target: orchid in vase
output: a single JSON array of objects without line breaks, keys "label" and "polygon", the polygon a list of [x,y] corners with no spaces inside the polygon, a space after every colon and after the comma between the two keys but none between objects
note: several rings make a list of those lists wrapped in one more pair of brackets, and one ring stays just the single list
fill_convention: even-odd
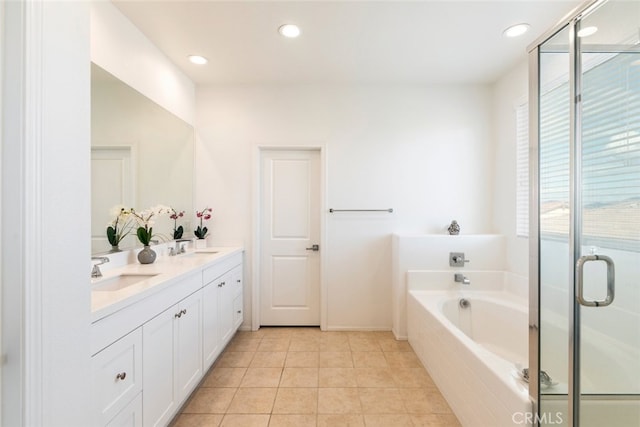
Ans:
[{"label": "orchid in vase", "polygon": [[138,212],[131,208],[131,215],[136,219],[138,226],[136,233],[139,240],[144,246],[149,246],[153,238],[153,226],[157,217],[164,214],[171,214],[171,208],[163,205],[158,205],[148,209]]},{"label": "orchid in vase", "polygon": [[182,218],[184,216],[185,212],[186,211],[176,211],[174,208],[170,207],[170,209],[171,213],[170,218],[174,220],[173,238],[177,240],[182,238],[184,230],[182,225],[178,226],[177,223],[178,218]]},{"label": "orchid in vase", "polygon": [[118,247],[120,242],[131,232],[134,226],[131,216],[132,209],[120,205],[116,205],[110,210],[111,216],[116,218],[107,224],[106,235],[107,233],[107,238],[112,247],[112,252],[119,252],[120,250]]},{"label": "orchid in vase", "polygon": [[200,219],[200,223],[194,231],[195,236],[199,239],[205,239],[208,230],[206,226],[203,226],[203,221],[211,219],[212,208],[207,207],[201,211],[196,211],[196,217]]}]

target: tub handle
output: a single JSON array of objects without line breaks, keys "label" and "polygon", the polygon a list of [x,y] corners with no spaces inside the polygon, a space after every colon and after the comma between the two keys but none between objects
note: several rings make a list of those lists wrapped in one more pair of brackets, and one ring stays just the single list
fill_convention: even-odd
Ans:
[{"label": "tub handle", "polygon": [[[587,255],[580,257],[576,263],[576,298],[581,305],[591,307],[604,307],[609,305],[613,302],[615,295],[615,269],[613,260],[610,257],[602,255]],[[583,281],[584,277],[583,270],[586,263],[592,261],[605,261],[607,268],[607,294],[605,299],[600,301],[596,300],[590,301],[585,299],[583,293]]]}]

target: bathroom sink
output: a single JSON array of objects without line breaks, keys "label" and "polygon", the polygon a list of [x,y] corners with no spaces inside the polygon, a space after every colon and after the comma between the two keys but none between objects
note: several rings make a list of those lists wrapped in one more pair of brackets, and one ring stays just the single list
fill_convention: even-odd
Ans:
[{"label": "bathroom sink", "polygon": [[123,274],[102,280],[92,287],[92,291],[105,292],[111,292],[118,291],[125,288],[156,276],[158,274]]}]

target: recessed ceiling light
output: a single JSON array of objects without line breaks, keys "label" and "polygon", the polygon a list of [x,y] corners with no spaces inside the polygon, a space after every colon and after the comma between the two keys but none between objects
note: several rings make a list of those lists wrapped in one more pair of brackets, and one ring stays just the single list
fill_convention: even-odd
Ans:
[{"label": "recessed ceiling light", "polygon": [[503,31],[503,35],[506,37],[517,37],[526,33],[530,27],[529,24],[525,23],[521,23],[509,27]]},{"label": "recessed ceiling light", "polygon": [[577,32],[578,37],[587,37],[594,34],[598,31],[598,28],[594,26],[589,26],[581,29]]},{"label": "recessed ceiling light", "polygon": [[281,35],[288,38],[295,38],[299,36],[301,32],[299,27],[297,25],[293,24],[286,24],[281,26],[280,26],[278,30]]},{"label": "recessed ceiling light", "polygon": [[198,65],[203,65],[207,63],[208,61],[205,57],[197,55],[191,55],[188,57],[190,61],[191,62]]}]

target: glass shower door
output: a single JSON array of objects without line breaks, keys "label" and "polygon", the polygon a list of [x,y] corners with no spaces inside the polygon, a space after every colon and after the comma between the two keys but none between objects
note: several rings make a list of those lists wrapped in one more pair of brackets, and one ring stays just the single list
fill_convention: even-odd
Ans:
[{"label": "glass shower door", "polygon": [[640,56],[638,28],[640,24],[640,1],[609,1],[577,22],[576,74],[577,78],[576,127],[574,221],[575,301],[576,309],[574,368],[574,418],[582,426],[640,426],[640,240]]},{"label": "glass shower door", "polygon": [[611,0],[576,16],[537,48],[538,187],[536,192],[537,212],[537,257],[539,329],[538,334],[538,362],[529,365],[538,369],[539,379],[532,394],[537,401],[537,424],[544,426],[619,427],[640,426],[640,36],[640,0]]}]

